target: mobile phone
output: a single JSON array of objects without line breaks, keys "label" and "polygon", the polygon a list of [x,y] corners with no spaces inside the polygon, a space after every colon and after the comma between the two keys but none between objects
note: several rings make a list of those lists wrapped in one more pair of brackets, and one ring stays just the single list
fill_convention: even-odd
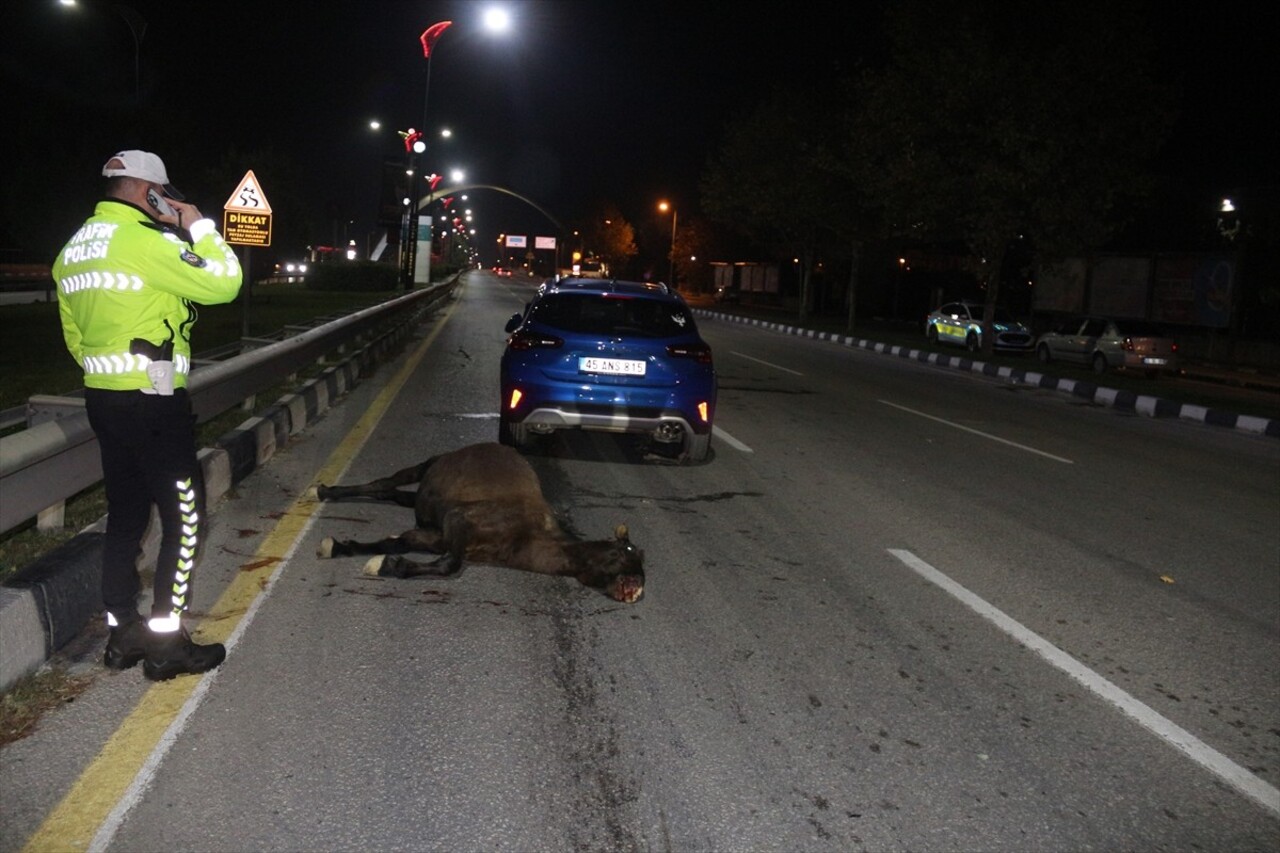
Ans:
[{"label": "mobile phone", "polygon": [[154,189],[148,189],[146,195],[148,204],[157,212],[162,215],[168,216],[172,216],[176,215],[176,211],[167,202],[163,197],[155,193]]}]

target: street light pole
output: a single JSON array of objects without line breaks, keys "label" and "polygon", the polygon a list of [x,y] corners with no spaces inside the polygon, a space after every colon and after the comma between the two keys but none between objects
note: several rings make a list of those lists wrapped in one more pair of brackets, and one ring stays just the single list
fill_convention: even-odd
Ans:
[{"label": "street light pole", "polygon": [[117,4],[112,4],[112,8],[124,19],[129,28],[134,41],[135,105],[141,106],[140,91],[140,47],[147,25],[146,20],[135,10],[128,6]]},{"label": "street light pole", "polygon": [[[433,47],[443,33],[452,25],[452,21],[440,21],[425,29],[419,38],[426,63],[422,120],[420,128],[425,134],[421,139],[421,146],[415,148],[418,166],[425,164],[427,123],[431,72],[431,60],[434,54]],[[405,288],[410,290],[415,282],[417,245],[418,218],[422,208],[417,182],[414,180],[410,194],[411,202],[409,213],[410,219],[411,242],[408,248],[407,278]],[[430,283],[430,251],[428,248],[426,278],[426,282]]]},{"label": "street light pole", "polygon": [[664,212],[670,210],[672,214],[671,243],[670,254],[670,286],[675,288],[676,284],[674,268],[675,264],[676,239],[677,219],[678,213],[674,206],[665,201],[661,201],[658,206],[660,210]]},{"label": "street light pole", "polygon": [[416,255],[417,236],[416,231],[417,220],[415,209],[417,198],[415,155],[425,150],[422,131],[411,128],[398,133],[404,141],[406,152],[406,170],[407,182],[401,230],[401,265],[400,276],[402,288],[410,291],[413,286],[414,270]]},{"label": "street light pole", "polygon": [[[108,7],[122,18],[129,28],[134,44],[135,106],[141,106],[140,93],[140,48],[147,26],[147,21],[138,11],[127,5],[114,3],[105,3]],[[77,0],[58,0],[62,6],[73,7],[78,5]]]}]

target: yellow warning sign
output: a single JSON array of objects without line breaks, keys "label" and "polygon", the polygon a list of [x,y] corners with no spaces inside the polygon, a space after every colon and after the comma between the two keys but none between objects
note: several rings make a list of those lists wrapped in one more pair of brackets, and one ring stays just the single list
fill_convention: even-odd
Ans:
[{"label": "yellow warning sign", "polygon": [[226,211],[239,210],[270,214],[272,210],[263,190],[252,170],[249,170],[223,207]]},{"label": "yellow warning sign", "polygon": [[227,243],[235,245],[258,246],[271,246],[271,213],[254,213],[244,210],[224,210],[223,229],[223,236]]}]

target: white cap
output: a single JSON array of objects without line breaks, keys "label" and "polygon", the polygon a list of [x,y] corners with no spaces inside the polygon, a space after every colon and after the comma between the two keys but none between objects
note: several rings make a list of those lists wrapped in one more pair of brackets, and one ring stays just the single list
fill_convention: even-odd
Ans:
[{"label": "white cap", "polygon": [[126,150],[114,154],[103,167],[102,174],[107,177],[127,176],[162,185],[166,196],[179,200],[185,198],[169,182],[165,165],[158,155],[140,150]]}]

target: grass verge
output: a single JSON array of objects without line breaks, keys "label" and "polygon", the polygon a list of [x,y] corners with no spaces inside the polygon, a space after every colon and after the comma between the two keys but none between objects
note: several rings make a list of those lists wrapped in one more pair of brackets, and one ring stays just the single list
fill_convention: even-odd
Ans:
[{"label": "grass verge", "polygon": [[25,737],[33,731],[43,714],[64,704],[75,701],[93,681],[92,675],[72,675],[63,667],[53,666],[22,679],[0,697],[0,749]]}]

